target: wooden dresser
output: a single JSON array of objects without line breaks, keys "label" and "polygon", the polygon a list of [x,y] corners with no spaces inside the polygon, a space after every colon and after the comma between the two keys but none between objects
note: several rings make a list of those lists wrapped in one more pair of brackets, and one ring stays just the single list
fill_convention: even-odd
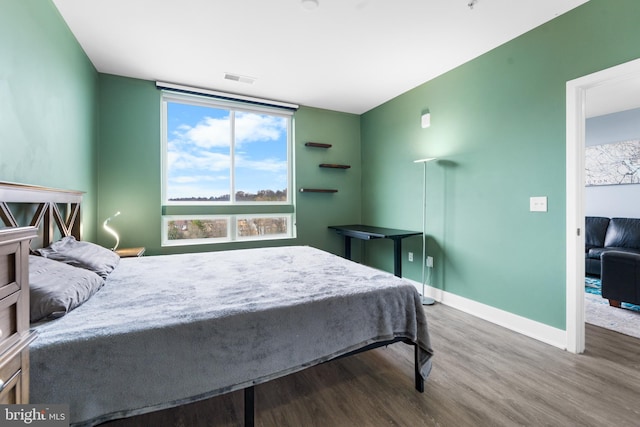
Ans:
[{"label": "wooden dresser", "polygon": [[28,404],[29,388],[29,359],[28,346],[35,338],[35,333],[30,331],[29,314],[29,303],[28,260],[30,240],[36,236],[36,227],[0,228],[0,404]]}]

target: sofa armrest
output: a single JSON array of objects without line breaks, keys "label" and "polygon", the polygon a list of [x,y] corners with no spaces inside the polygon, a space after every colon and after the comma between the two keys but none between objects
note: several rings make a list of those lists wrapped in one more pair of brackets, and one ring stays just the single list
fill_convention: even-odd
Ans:
[{"label": "sofa armrest", "polygon": [[636,304],[640,304],[640,254],[613,251],[602,253],[602,273],[601,277],[602,283],[602,296],[607,299],[626,302]]}]

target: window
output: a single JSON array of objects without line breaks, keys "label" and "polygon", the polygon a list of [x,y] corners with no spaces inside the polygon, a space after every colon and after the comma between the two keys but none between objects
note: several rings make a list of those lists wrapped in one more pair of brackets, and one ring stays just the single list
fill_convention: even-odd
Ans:
[{"label": "window", "polygon": [[169,245],[174,244],[190,244],[213,243],[221,241],[225,242],[229,240],[230,232],[229,233],[230,222],[228,217],[219,217],[207,215],[194,216],[189,215],[172,216],[168,215],[163,217],[163,242]]},{"label": "window", "polygon": [[294,238],[293,215],[294,211],[291,193],[292,183],[292,150],[291,133],[292,112],[285,110],[210,98],[203,96],[163,92],[162,101],[162,153],[163,245],[175,245],[213,243],[247,240]]},{"label": "window", "polygon": [[[240,214],[231,216],[219,215],[163,215],[163,232],[162,241],[165,246],[174,245],[200,244],[226,242],[233,240],[241,241],[286,238],[291,237],[291,214]],[[235,239],[230,239],[230,236],[235,236]]]},{"label": "window", "polygon": [[289,217],[281,215],[245,215],[243,216],[236,216],[236,226],[238,239],[261,239],[267,237],[286,237],[287,233],[290,228]]}]

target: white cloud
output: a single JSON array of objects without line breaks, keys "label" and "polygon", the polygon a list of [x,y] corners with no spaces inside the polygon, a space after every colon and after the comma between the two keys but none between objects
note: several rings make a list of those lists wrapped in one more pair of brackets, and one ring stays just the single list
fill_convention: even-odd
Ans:
[{"label": "white cloud", "polygon": [[280,159],[272,158],[257,160],[248,160],[240,156],[236,156],[236,163],[237,167],[242,168],[248,168],[254,170],[266,171],[271,172],[279,172],[287,170],[287,162]]},{"label": "white cloud", "polygon": [[277,141],[282,135],[286,129],[285,125],[286,121],[282,118],[275,116],[268,116],[251,113],[242,113],[238,112],[236,115],[236,126],[235,133],[237,146],[247,142],[268,141]]},{"label": "white cloud", "polygon": [[[207,149],[217,147],[229,147],[231,139],[230,121],[226,118],[218,118],[206,117],[195,126],[179,125],[173,134],[175,138],[170,144],[182,144],[195,146]],[[276,116],[263,115],[252,113],[236,112],[235,129],[236,146],[251,142],[278,141],[286,130],[286,120]]]},{"label": "white cloud", "polygon": [[229,154],[213,153],[206,151],[200,151],[193,153],[170,151],[167,157],[169,171],[186,170],[190,171],[197,170],[220,171],[229,170],[230,164],[230,158]]},{"label": "white cloud", "polygon": [[228,147],[230,144],[231,133],[230,132],[230,124],[228,120],[207,117],[194,127],[186,127],[185,132],[179,138],[186,143],[191,143],[199,147],[205,148],[220,147]]},{"label": "white cloud", "polygon": [[179,176],[171,178],[170,181],[175,184],[186,184],[207,182],[228,181],[230,177],[227,175],[195,175],[191,176]]}]

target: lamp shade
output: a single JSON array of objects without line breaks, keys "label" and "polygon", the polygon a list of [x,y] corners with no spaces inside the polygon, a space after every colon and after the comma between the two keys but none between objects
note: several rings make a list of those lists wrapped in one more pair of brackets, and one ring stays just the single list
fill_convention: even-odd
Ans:
[{"label": "lamp shade", "polygon": [[425,158],[423,159],[415,160],[414,163],[424,163],[432,161],[437,160],[436,158]]}]

